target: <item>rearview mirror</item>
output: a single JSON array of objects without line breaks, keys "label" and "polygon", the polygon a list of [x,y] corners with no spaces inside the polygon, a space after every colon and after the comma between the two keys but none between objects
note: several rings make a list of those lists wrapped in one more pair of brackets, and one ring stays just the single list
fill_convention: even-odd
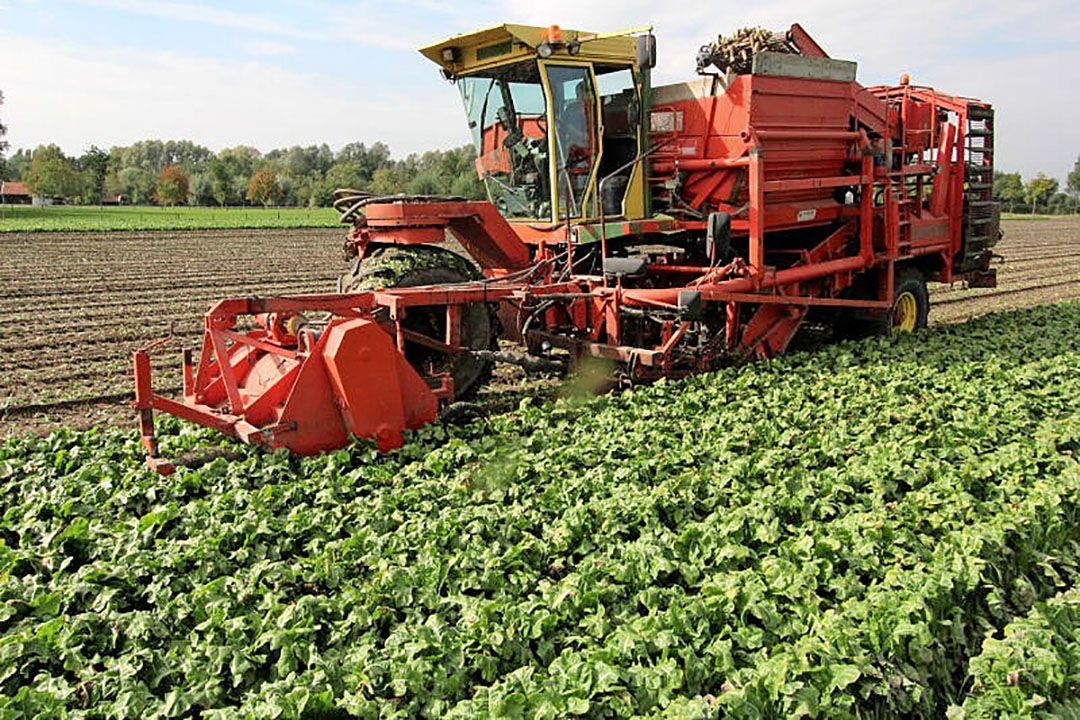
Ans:
[{"label": "rearview mirror", "polygon": [[656,37],[651,33],[637,36],[637,64],[640,69],[651,69],[655,67],[656,61]]}]

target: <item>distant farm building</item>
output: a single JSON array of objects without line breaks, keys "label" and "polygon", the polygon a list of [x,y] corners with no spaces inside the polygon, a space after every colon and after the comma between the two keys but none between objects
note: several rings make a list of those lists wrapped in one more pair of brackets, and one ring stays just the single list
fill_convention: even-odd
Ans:
[{"label": "distant farm building", "polygon": [[0,203],[7,204],[29,205],[33,203],[33,195],[25,183],[12,181],[4,181],[0,183]]}]

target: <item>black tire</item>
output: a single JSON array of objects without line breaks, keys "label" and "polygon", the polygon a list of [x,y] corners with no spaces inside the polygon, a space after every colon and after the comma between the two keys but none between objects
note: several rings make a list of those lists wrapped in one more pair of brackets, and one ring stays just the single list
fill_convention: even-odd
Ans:
[{"label": "black tire", "polygon": [[[898,273],[894,289],[894,308],[889,317],[889,330],[895,332],[909,332],[927,327],[930,307],[929,291],[925,277],[917,268],[902,268]],[[910,298],[913,304],[913,327],[904,327],[905,313],[901,307],[906,298]]]},{"label": "black tire", "polygon": [[[376,249],[361,261],[354,264],[351,272],[339,278],[338,292],[356,292],[398,287],[455,284],[477,280],[483,277],[466,258],[445,249],[433,246],[389,246]],[[452,357],[410,342],[406,347],[406,357],[417,369],[424,370],[430,367],[437,371],[448,371],[453,375],[456,399],[467,397],[485,383],[491,375],[494,363],[465,354]],[[462,315],[461,341],[465,347],[481,350],[497,349],[499,327],[494,312],[484,302],[463,306]],[[403,322],[407,329],[438,338],[445,332],[445,312],[442,306],[430,309],[413,308]]]},{"label": "black tire", "polygon": [[[834,322],[834,337],[838,339],[859,339],[888,334],[892,332],[908,332],[927,327],[930,303],[928,287],[924,275],[915,267],[905,267],[897,269],[897,275],[894,285],[894,306],[892,311],[873,314],[856,310],[845,309],[838,312]],[[898,305],[904,295],[909,295],[915,302],[915,326],[907,329],[900,329],[898,321]]]}]

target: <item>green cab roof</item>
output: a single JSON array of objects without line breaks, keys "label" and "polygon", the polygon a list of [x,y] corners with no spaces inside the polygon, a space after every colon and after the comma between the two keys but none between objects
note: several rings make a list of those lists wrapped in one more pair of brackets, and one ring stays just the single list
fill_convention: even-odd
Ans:
[{"label": "green cab roof", "polygon": [[[464,75],[487,68],[536,56],[537,47],[549,39],[549,28],[507,23],[460,35],[421,48],[419,52],[452,75]],[[625,34],[607,35],[562,28],[563,43],[580,42],[580,52],[571,56],[565,46],[556,48],[553,57],[564,55],[569,58],[604,62],[632,63],[636,61],[637,45],[631,31]],[[449,49],[454,59],[449,60],[444,56]]]}]

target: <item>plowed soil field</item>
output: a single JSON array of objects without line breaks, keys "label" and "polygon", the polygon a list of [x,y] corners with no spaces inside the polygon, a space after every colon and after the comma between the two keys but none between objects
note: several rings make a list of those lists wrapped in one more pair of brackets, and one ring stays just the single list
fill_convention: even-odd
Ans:
[{"label": "plowed soil field", "polygon": [[[223,297],[252,294],[283,294],[331,290],[344,262],[340,253],[343,231],[333,228],[296,230],[236,230],[93,233],[33,233],[0,235],[0,410],[0,436],[23,432],[45,431],[59,425],[78,427],[130,422],[131,351],[145,342],[174,333],[183,345],[195,345],[200,338],[202,316],[212,302]],[[169,352],[161,358],[159,380],[162,389],[179,389],[178,355]]]},{"label": "plowed soil field", "polygon": [[[340,250],[344,233],[339,229],[85,233],[0,233],[0,436],[45,432],[58,426],[85,427],[110,424],[132,425],[130,351],[154,338],[175,334],[182,344],[194,345],[200,336],[202,315],[212,301],[227,296],[330,291],[344,266]],[[1031,306],[1080,296],[1080,218],[1006,220],[998,288],[970,290],[959,286],[933,288],[931,323],[962,321],[990,311]],[[157,383],[162,390],[180,390],[177,356],[162,357]]]}]

